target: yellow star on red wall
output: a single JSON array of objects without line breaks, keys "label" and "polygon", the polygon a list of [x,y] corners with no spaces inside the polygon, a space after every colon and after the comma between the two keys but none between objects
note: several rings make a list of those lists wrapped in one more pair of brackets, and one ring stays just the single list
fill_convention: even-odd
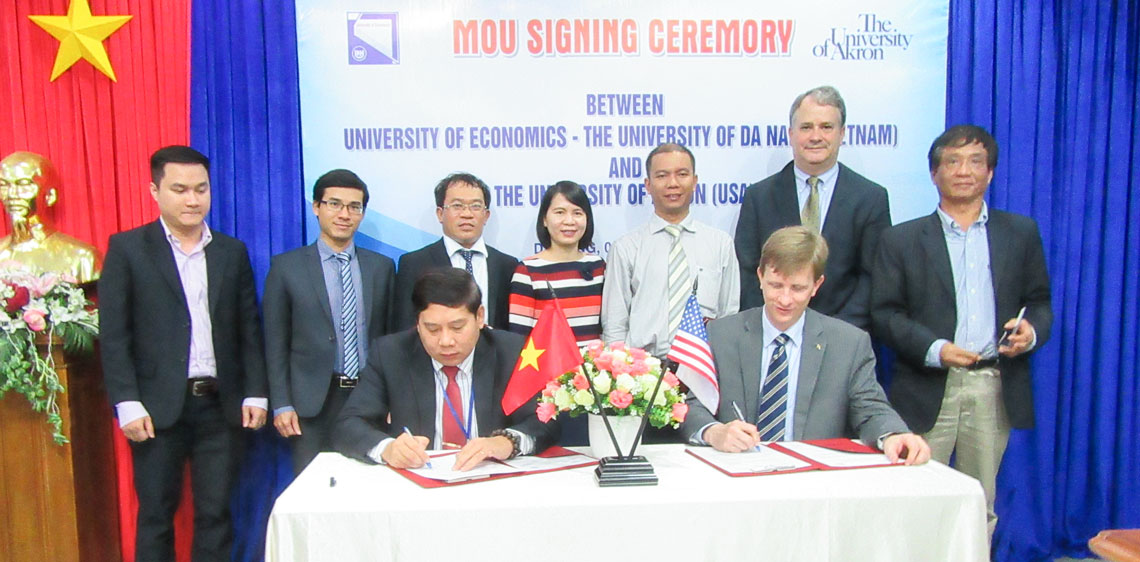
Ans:
[{"label": "yellow star on red wall", "polygon": [[71,0],[66,16],[42,15],[32,15],[28,16],[33,22],[60,41],[50,80],[53,81],[82,58],[86,60],[112,80],[117,82],[115,74],[106,51],[102,42],[133,17],[129,15],[109,16],[93,16],[87,0]]}]

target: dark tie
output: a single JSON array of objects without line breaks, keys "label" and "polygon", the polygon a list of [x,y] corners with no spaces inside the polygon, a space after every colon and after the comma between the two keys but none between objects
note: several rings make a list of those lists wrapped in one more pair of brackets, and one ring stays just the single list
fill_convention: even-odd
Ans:
[{"label": "dark tie", "polygon": [[350,378],[355,378],[359,371],[359,357],[357,327],[357,300],[352,280],[350,264],[350,255],[346,252],[341,252],[335,255],[340,264],[340,278],[342,291],[341,316],[341,327],[343,335],[344,347],[343,374]]},{"label": "dark tie", "polygon": [[450,445],[455,445],[461,447],[466,444],[467,440],[459,421],[464,419],[463,404],[460,389],[457,382],[458,366],[443,366],[442,371],[448,380],[445,390],[447,400],[451,405],[450,409],[444,403],[444,410],[441,414],[443,418],[443,443],[445,448]]},{"label": "dark tie", "polygon": [[465,261],[465,269],[469,274],[473,275],[473,256],[475,252],[472,250],[464,249],[460,249],[459,252]]},{"label": "dark tie", "polygon": [[785,428],[787,393],[788,361],[786,345],[790,339],[786,334],[781,333],[775,340],[776,345],[772,355],[762,387],[759,421],[757,425],[762,441],[780,441],[785,439]]}]

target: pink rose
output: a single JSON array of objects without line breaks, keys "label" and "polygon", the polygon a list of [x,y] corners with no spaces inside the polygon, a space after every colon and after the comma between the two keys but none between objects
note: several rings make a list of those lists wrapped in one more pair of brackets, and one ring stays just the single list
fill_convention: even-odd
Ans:
[{"label": "pink rose", "polygon": [[34,308],[26,309],[22,317],[24,321],[32,331],[37,332],[43,331],[46,327],[46,322],[45,317],[47,313],[42,310]]},{"label": "pink rose", "polygon": [[615,342],[610,345],[610,349],[615,351],[620,350],[625,350],[626,346],[624,342]]},{"label": "pink rose", "polygon": [[608,352],[604,352],[594,359],[594,366],[600,370],[609,370],[612,368],[613,360],[612,354]]},{"label": "pink rose", "polygon": [[626,374],[631,372],[631,365],[623,361],[613,361],[611,367],[611,372],[615,375]]},{"label": "pink rose", "polygon": [[672,407],[672,418],[678,422],[683,422],[687,414],[689,408],[687,404],[683,403],[675,403]]},{"label": "pink rose", "polygon": [[640,360],[645,360],[649,355],[644,349],[640,348],[629,348],[629,353],[635,361]]},{"label": "pink rose", "polygon": [[588,354],[591,359],[595,359],[604,351],[604,344],[600,340],[596,340],[589,343],[587,347]]},{"label": "pink rose", "polygon": [[38,298],[49,293],[58,281],[58,276],[54,274],[46,274],[41,277],[34,277],[30,279],[29,288],[31,293],[34,298]]},{"label": "pink rose", "polygon": [[628,392],[620,390],[614,390],[609,395],[609,403],[618,409],[624,409],[630,406],[633,400],[633,396]]},{"label": "pink rose", "polygon": [[666,372],[664,376],[664,384],[670,388],[674,388],[678,386],[680,382],[678,378],[674,374],[670,372]]},{"label": "pink rose", "polygon": [[639,376],[648,373],[649,369],[644,360],[638,360],[636,358],[630,366],[630,373],[635,376]]},{"label": "pink rose", "polygon": [[557,415],[557,408],[554,403],[546,402],[542,402],[537,407],[536,411],[538,419],[543,423],[547,423]]},{"label": "pink rose", "polygon": [[553,396],[554,392],[555,392],[560,388],[560,384],[556,380],[552,380],[546,384],[542,392],[542,396],[547,397]]},{"label": "pink rose", "polygon": [[587,390],[589,387],[589,382],[584,374],[579,373],[573,377],[573,384],[576,389],[581,390]]}]

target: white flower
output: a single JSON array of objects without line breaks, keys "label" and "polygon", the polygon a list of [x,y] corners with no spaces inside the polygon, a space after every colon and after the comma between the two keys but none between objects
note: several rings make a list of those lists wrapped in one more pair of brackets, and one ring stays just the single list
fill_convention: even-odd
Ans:
[{"label": "white flower", "polygon": [[621,374],[616,377],[615,382],[617,389],[632,393],[636,385],[636,380],[630,374]]},{"label": "white flower", "polygon": [[592,381],[596,391],[600,394],[608,394],[611,389],[611,378],[605,374],[600,374],[592,378]]}]

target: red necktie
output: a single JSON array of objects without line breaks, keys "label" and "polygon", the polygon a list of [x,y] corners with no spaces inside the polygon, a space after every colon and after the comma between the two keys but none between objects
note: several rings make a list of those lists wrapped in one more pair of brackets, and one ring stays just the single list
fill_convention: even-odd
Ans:
[{"label": "red necktie", "polygon": [[464,419],[463,404],[460,390],[456,378],[458,374],[458,366],[443,366],[442,371],[448,379],[445,391],[449,402],[454,409],[454,416],[451,409],[444,405],[444,410],[441,414],[443,418],[443,439],[444,449],[453,444],[461,447],[466,444],[467,439],[459,420]]}]

